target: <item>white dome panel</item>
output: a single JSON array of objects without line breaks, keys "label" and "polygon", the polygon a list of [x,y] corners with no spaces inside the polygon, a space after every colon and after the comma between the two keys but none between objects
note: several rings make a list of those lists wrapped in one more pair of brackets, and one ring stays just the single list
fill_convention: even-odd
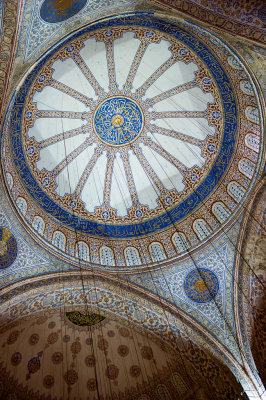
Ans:
[{"label": "white dome panel", "polygon": [[38,110],[66,111],[79,112],[88,112],[90,109],[85,104],[69,95],[61,91],[50,86],[46,86],[41,92],[35,92],[33,98],[33,102],[36,102]]},{"label": "white dome panel", "polygon": [[198,66],[194,63],[190,62],[187,64],[181,61],[177,61],[177,62],[167,69],[146,91],[145,96],[143,96],[143,100],[154,97],[166,91],[175,87],[186,83],[194,80],[195,76],[195,72],[198,70]]},{"label": "white dome panel", "polygon": [[95,207],[99,206],[103,203],[104,193],[104,182],[106,171],[106,165],[107,161],[106,152],[104,152],[99,158],[96,162],[94,167],[90,174],[82,191],[80,196],[81,200],[85,203],[86,210],[90,212],[95,212]]},{"label": "white dome panel", "polygon": [[98,83],[107,93],[109,89],[109,81],[105,43],[97,41],[94,37],[93,39],[89,39],[84,42],[84,47],[79,51],[80,55],[83,59]]},{"label": "white dome panel", "polygon": [[58,60],[51,66],[54,70],[52,77],[56,80],[83,94],[88,97],[97,98],[95,91],[73,59],[67,59],[65,60]]}]

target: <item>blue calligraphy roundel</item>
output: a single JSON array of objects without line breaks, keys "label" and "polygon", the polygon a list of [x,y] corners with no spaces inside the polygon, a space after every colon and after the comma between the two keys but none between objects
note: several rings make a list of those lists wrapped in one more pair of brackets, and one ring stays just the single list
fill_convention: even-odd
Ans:
[{"label": "blue calligraphy roundel", "polygon": [[137,138],[141,131],[143,126],[143,117],[142,112],[138,105],[133,101],[125,97],[120,97],[113,97],[106,100],[100,105],[96,111],[94,118],[94,127],[95,131],[101,140],[107,144],[115,146],[119,146],[131,143]]},{"label": "blue calligraphy roundel", "polygon": [[219,289],[219,285],[217,276],[213,272],[208,269],[204,268],[198,268],[191,271],[186,277],[184,281],[184,289],[187,296],[193,301],[200,303],[205,303],[210,301],[214,299],[217,294]]},{"label": "blue calligraphy roundel", "polygon": [[62,22],[68,19],[78,13],[86,4],[88,0],[45,0],[42,5],[40,11],[40,15],[42,19],[46,22],[51,23],[57,23]]}]

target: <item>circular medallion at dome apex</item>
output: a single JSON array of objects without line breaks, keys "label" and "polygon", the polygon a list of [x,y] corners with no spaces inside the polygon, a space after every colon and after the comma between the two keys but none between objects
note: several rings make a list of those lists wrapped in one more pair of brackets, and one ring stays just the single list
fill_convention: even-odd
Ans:
[{"label": "circular medallion at dome apex", "polygon": [[186,277],[184,281],[184,289],[187,296],[192,300],[198,303],[205,303],[215,299],[219,289],[219,285],[217,276],[211,271],[205,268],[197,268],[190,272]]},{"label": "circular medallion at dome apex", "polygon": [[7,228],[1,227],[0,228],[0,269],[9,267],[15,260],[17,256],[17,244],[16,240],[14,236]]},{"label": "circular medallion at dome apex", "polygon": [[93,120],[94,128],[99,138],[104,142],[113,146],[119,146],[131,143],[137,138],[140,133],[143,126],[143,116],[140,107],[132,100],[125,97],[114,97],[104,101],[96,110]]},{"label": "circular medallion at dome apex", "polygon": [[[102,22],[78,32],[45,56],[26,79],[16,97],[11,115],[11,146],[16,171],[6,168],[14,181],[18,178],[21,183],[20,198],[27,199],[28,206],[23,218],[34,227],[33,217],[28,216],[28,209],[36,217],[42,215],[42,240],[50,242],[63,231],[65,236],[59,250],[75,252],[73,230],[77,232],[81,240],[88,244],[89,258],[99,263],[100,248],[106,244],[105,239],[125,239],[121,253],[126,251],[125,246],[138,247],[140,256],[142,252],[137,238],[156,232],[167,256],[175,252],[172,235],[177,231],[181,232],[175,245],[181,249],[196,244],[217,230],[222,223],[233,216],[239,202],[256,175],[240,176],[236,164],[248,150],[246,166],[259,161],[258,152],[244,149],[246,135],[238,136],[238,120],[243,131],[259,138],[259,123],[247,121],[247,113],[239,113],[249,105],[250,94],[237,97],[241,79],[249,80],[247,72],[239,73],[239,67],[235,68],[228,50],[219,48],[211,41],[205,46],[206,39],[180,27],[149,17],[143,27],[143,17],[136,15]],[[124,102],[128,105],[122,112],[113,108],[114,102]],[[228,194],[229,177],[236,182],[232,196]],[[96,244],[92,246],[88,240],[92,235]],[[128,117],[132,110],[137,120]],[[130,135],[123,132],[126,125]]]}]

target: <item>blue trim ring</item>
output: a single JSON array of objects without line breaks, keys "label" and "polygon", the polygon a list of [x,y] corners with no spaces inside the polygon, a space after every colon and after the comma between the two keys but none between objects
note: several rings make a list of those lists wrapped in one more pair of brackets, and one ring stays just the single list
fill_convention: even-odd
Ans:
[{"label": "blue trim ring", "polygon": [[[175,25],[149,15],[143,20],[143,16],[133,15],[124,17],[103,21],[78,32],[61,44],[59,48],[53,49],[51,53],[44,57],[36,67],[29,73],[16,96],[11,118],[11,141],[15,164],[19,175],[25,187],[34,200],[50,215],[69,227],[93,236],[119,238],[127,238],[146,235],[162,229],[166,228],[192,213],[213,190],[223,176],[231,160],[236,142],[237,126],[237,107],[234,92],[228,77],[220,63],[207,47],[198,39],[194,35]],[[189,197],[168,212],[142,223],[118,225],[102,224],[81,218],[70,213],[51,200],[38,184],[28,167],[23,150],[22,138],[20,130],[22,125],[25,99],[31,86],[39,71],[52,56],[64,45],[83,34],[112,26],[125,26],[132,26],[137,25],[160,30],[175,37],[194,51],[205,63],[211,72],[220,90],[221,99],[224,113],[224,133],[220,151],[207,177]]]}]

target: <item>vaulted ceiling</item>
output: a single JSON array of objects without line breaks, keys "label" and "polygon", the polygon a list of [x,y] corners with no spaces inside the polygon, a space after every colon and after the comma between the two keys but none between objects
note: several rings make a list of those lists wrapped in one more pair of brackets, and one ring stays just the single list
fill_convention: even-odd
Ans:
[{"label": "vaulted ceiling", "polygon": [[[0,334],[1,358],[0,399],[8,399],[153,399],[236,399],[240,398],[264,399],[263,310],[265,275],[264,214],[264,97],[265,79],[263,68],[265,55],[264,6],[263,2],[229,4],[217,1],[124,1],[29,0],[24,2],[9,1],[0,5],[1,41],[0,82],[1,102],[0,281]],[[215,397],[207,393],[210,386]]]}]

